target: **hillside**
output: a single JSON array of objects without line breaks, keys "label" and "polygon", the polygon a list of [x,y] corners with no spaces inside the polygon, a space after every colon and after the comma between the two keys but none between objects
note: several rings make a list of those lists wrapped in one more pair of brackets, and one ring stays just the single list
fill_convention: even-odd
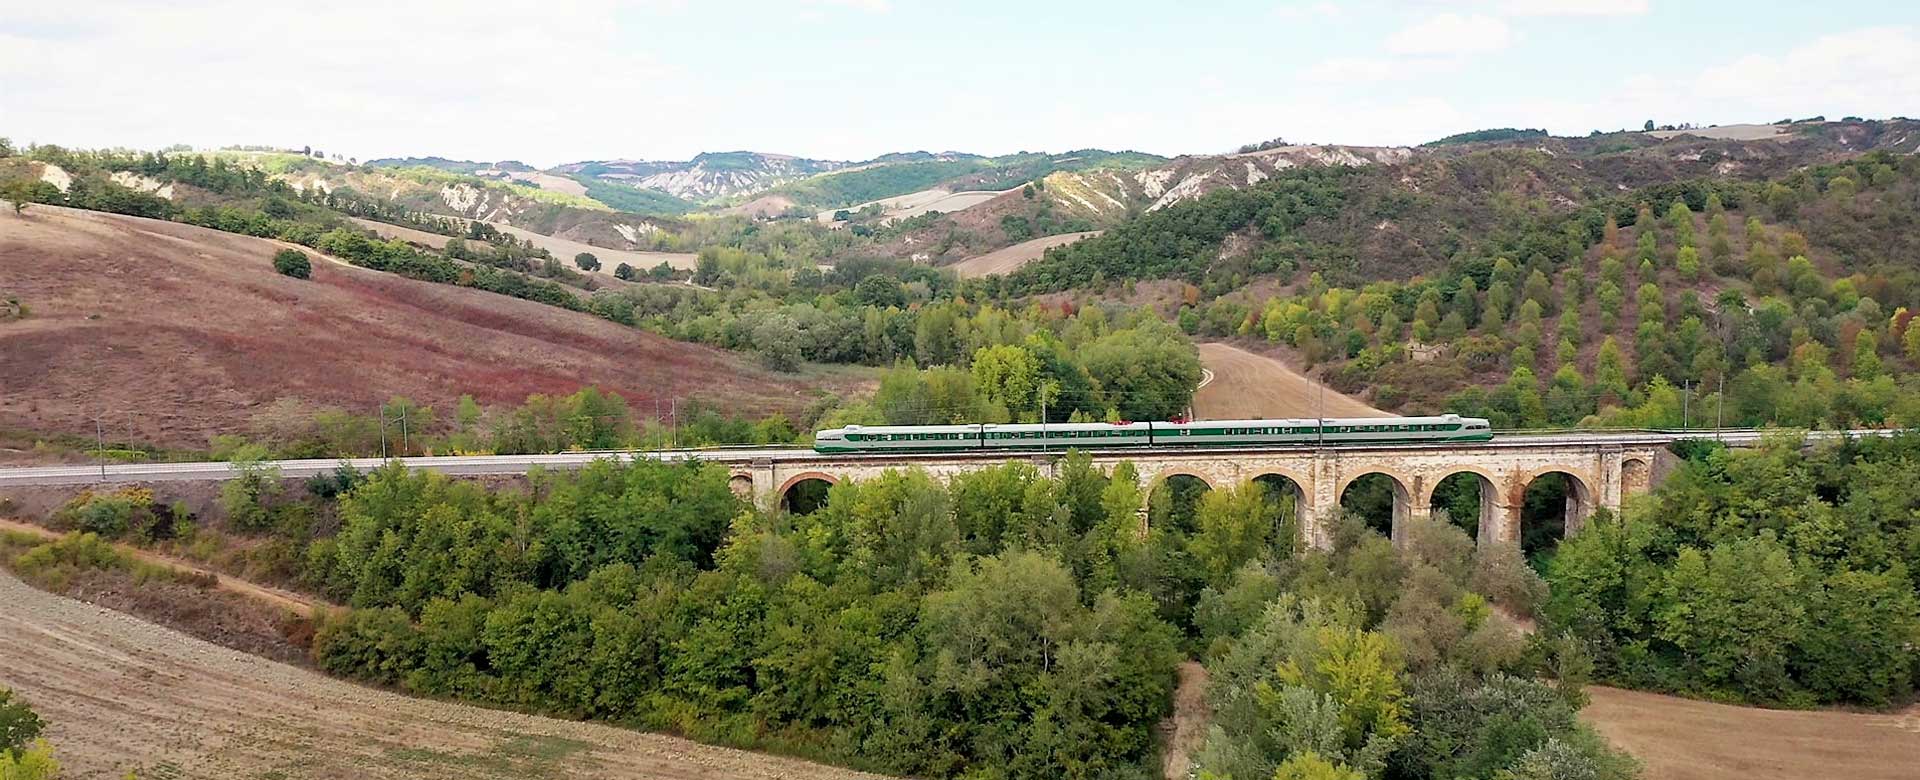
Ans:
[{"label": "hillside", "polygon": [[117,430],[133,426],[133,438],[165,446],[203,447],[211,434],[233,431],[269,402],[289,396],[311,404],[368,410],[396,394],[448,408],[463,392],[486,404],[517,404],[533,393],[567,394],[589,384],[620,393],[640,412],[657,400],[698,398],[740,414],[803,409],[816,382],[773,374],[727,352],[669,340],[581,313],[450,285],[427,283],[321,260],[308,281],[276,275],[268,262],[278,243],[173,223],[36,205],[20,216],[0,215],[0,290],[29,306],[29,317],[0,324],[0,427],[52,432],[92,430],[97,416]]},{"label": "hillside", "polygon": [[1445,410],[1485,414],[1503,426],[1597,424],[1680,425],[1711,400],[1680,385],[1726,386],[1727,424],[1823,425],[1920,419],[1920,410],[1903,407],[1908,370],[1920,364],[1920,338],[1908,337],[1908,311],[1920,308],[1920,277],[1915,274],[1920,122],[1896,121],[1802,124],[1756,140],[1641,135],[1450,146],[1394,164],[1295,169],[1248,189],[1216,189],[1197,200],[1143,213],[1095,237],[1053,250],[1009,276],[983,281],[1004,295],[1075,289],[1109,295],[1119,280],[1178,280],[1178,293],[1159,304],[1199,337],[1254,336],[1293,347],[1340,390],[1371,392],[1370,403],[1395,412]]}]

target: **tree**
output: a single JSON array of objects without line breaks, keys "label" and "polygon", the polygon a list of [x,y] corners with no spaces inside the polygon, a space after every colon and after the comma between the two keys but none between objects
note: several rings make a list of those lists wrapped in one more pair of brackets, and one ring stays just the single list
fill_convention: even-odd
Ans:
[{"label": "tree", "polygon": [[1678,251],[1676,259],[1676,269],[1683,278],[1690,281],[1700,278],[1701,263],[1698,251],[1691,245],[1683,245]]},{"label": "tree", "polygon": [[1626,374],[1624,358],[1616,340],[1613,336],[1608,336],[1602,343],[1596,362],[1594,385],[1597,390],[1617,400],[1624,398],[1629,390]]},{"label": "tree", "polygon": [[23,212],[32,203],[59,201],[61,195],[60,191],[50,183],[37,179],[13,179],[0,184],[0,197],[10,202],[14,209],[17,217],[23,216]]},{"label": "tree", "polygon": [[274,256],[272,262],[276,271],[283,275],[295,278],[306,279],[310,277],[312,268],[309,258],[302,252],[291,249],[280,249]]},{"label": "tree", "polygon": [[1875,330],[1863,329],[1854,338],[1854,355],[1851,370],[1852,376],[1859,379],[1872,379],[1882,375],[1883,367],[1878,351],[1877,336]]},{"label": "tree", "polygon": [[1205,572],[1210,583],[1223,588],[1241,566],[1269,552],[1276,541],[1290,538],[1279,520],[1274,505],[1266,496],[1266,486],[1256,482],[1248,482],[1236,489],[1226,488],[1210,490],[1202,498],[1194,514],[1195,531],[1190,542],[1190,550]]},{"label": "tree", "polygon": [[45,725],[25,701],[17,699],[10,689],[0,687],[0,755],[22,750],[38,737]]},{"label": "tree", "polygon": [[1643,130],[1649,132],[1653,131],[1655,128],[1655,124],[1653,120],[1647,119],[1644,125]]},{"label": "tree", "polygon": [[1040,367],[1034,355],[1019,345],[997,345],[979,349],[975,352],[971,369],[975,387],[984,401],[1001,406],[1017,419],[1030,412],[1035,412],[1041,397]]},{"label": "tree", "polygon": [[594,254],[587,252],[577,253],[574,259],[576,266],[582,270],[593,272],[597,272],[602,266],[601,262]]},{"label": "tree", "polygon": [[39,740],[17,752],[0,752],[0,780],[58,780],[60,766],[54,758],[52,748],[43,740]]},{"label": "tree", "polygon": [[615,277],[622,280],[631,281],[635,278],[635,269],[630,265],[623,262],[618,265],[614,272]]},{"label": "tree", "polygon": [[265,460],[267,451],[257,445],[248,445],[232,453],[229,466],[238,476],[225,482],[221,489],[221,500],[230,522],[243,531],[259,531],[267,529],[272,524],[273,516],[269,503],[280,491],[280,469]]}]

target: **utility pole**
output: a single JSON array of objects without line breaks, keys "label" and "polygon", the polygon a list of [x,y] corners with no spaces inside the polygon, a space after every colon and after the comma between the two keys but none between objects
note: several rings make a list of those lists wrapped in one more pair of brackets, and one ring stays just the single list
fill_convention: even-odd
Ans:
[{"label": "utility pole", "polygon": [[104,416],[97,416],[93,419],[96,424],[96,446],[95,457],[100,459],[100,478],[103,483],[106,479],[106,475],[104,455],[104,439],[102,422]]},{"label": "utility pole", "polygon": [[1324,405],[1324,385],[1319,385],[1318,387],[1316,407],[1317,421],[1316,429],[1317,433],[1317,448],[1324,448],[1324,430],[1325,426]]},{"label": "utility pole", "polygon": [[1683,420],[1682,431],[1689,429],[1690,415],[1690,382],[1683,382],[1682,392],[1683,404]]},{"label": "utility pole", "polygon": [[1721,431],[1724,427],[1724,369],[1719,377],[1716,406],[1716,440],[1720,439],[1722,435]]}]

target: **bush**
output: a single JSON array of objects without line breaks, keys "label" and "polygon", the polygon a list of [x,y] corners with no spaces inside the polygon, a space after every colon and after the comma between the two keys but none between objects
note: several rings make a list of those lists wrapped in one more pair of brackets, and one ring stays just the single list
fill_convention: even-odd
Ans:
[{"label": "bush", "polygon": [[45,724],[25,701],[17,699],[10,689],[0,687],[0,754],[17,753],[25,748],[41,733]]},{"label": "bush", "polygon": [[282,249],[273,256],[273,264],[276,271],[284,275],[305,280],[310,277],[312,269],[311,263],[307,255],[299,251],[291,249]]}]

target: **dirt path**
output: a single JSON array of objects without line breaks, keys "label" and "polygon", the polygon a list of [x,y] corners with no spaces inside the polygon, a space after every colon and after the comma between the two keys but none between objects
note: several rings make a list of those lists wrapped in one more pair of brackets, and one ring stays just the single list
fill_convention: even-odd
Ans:
[{"label": "dirt path", "polygon": [[1588,689],[1592,702],[1580,715],[1617,746],[1644,762],[1646,780],[1799,780],[1803,778],[1846,778],[1850,780],[1909,780],[1920,774],[1920,705],[1892,715],[1830,711],[1784,711],[1725,705],[1656,694],[1595,686]]},{"label": "dirt path", "polygon": [[1311,418],[1323,414],[1328,417],[1380,417],[1392,415],[1330,389],[1323,390],[1320,383],[1293,370],[1277,360],[1222,343],[1204,343],[1199,345],[1201,364],[1214,375],[1195,395],[1194,409],[1197,419]]},{"label": "dirt path", "polygon": [[1178,665],[1178,685],[1174,693],[1174,713],[1161,727],[1164,780],[1188,780],[1194,754],[1200,750],[1206,738],[1211,714],[1206,698],[1209,676],[1203,665],[1192,660]]},{"label": "dirt path", "polygon": [[980,255],[961,260],[948,266],[965,279],[1012,272],[1029,263],[1042,257],[1047,249],[1072,243],[1090,237],[1099,235],[1102,231],[1090,231],[1037,238]]},{"label": "dirt path", "polygon": [[[310,617],[317,606],[329,606],[304,595],[265,586],[225,575],[181,559],[123,544],[113,545],[124,554],[134,559],[183,571],[215,577],[216,588],[252,598],[267,604],[290,611],[302,617]],[[12,531],[36,535],[51,540],[61,538],[64,534],[27,522],[0,518],[0,531]]]},{"label": "dirt path", "polygon": [[142,777],[275,778],[613,778],[699,780],[724,778],[810,780],[873,777],[798,760],[706,746],[677,738],[408,697],[364,688],[204,642],[129,616],[39,591],[0,571],[0,684],[19,692],[51,724],[47,734],[71,780],[116,779],[137,767]]}]

